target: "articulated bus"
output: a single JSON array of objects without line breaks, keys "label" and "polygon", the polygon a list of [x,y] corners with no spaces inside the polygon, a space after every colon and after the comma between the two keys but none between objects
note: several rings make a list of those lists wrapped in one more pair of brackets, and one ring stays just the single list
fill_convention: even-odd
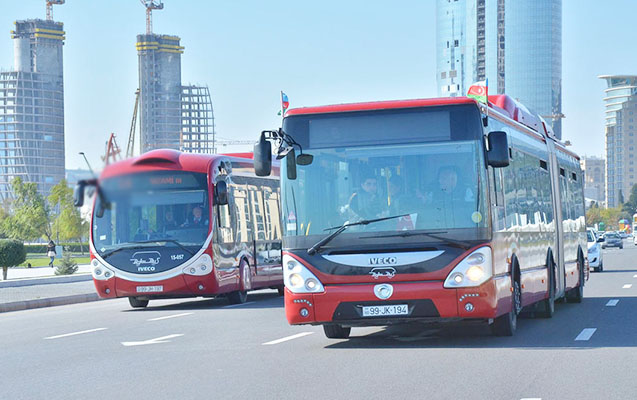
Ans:
[{"label": "articulated bus", "polygon": [[513,335],[521,311],[551,318],[557,298],[580,303],[588,273],[583,181],[578,157],[561,143],[542,119],[506,95],[490,96],[488,106],[466,97],[337,105],[288,110],[279,131],[264,131],[255,148],[255,169],[258,176],[268,174],[269,140],[278,140],[280,148],[293,147],[295,151],[279,151],[287,165],[281,177],[283,229],[283,266],[285,289],[285,313],[290,324],[322,325],[328,338],[348,338],[352,327],[423,321],[441,322],[465,319],[489,324],[495,335]]},{"label": "articulated bus", "polygon": [[244,303],[249,289],[276,288],[283,295],[283,281],[281,263],[281,243],[280,188],[277,167],[271,178],[255,177],[252,154],[220,155],[207,155],[184,153],[172,150],[155,150],[136,157],[109,165],[104,169],[99,179],[91,182],[80,181],[75,192],[76,205],[82,206],[86,185],[96,186],[90,237],[91,263],[94,282],[98,295],[105,298],[128,297],[131,307],[146,307],[150,299],[190,297],[212,297],[225,294],[231,303]]}]

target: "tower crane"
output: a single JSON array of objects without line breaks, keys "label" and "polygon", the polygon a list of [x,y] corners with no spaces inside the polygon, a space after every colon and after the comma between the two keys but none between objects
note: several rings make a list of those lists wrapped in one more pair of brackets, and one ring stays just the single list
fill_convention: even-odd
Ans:
[{"label": "tower crane", "polygon": [[152,35],[152,10],[160,10],[164,8],[164,5],[161,0],[140,0],[146,9],[146,35]]},{"label": "tower crane", "polygon": [[46,0],[46,20],[48,21],[52,21],[53,19],[52,10],[52,6],[55,5],[61,5],[65,3],[65,0]]},{"label": "tower crane", "polygon": [[121,150],[118,145],[115,138],[115,134],[111,132],[109,139],[106,144],[106,148],[105,155],[100,158],[104,161],[105,166],[110,164],[121,160]]},{"label": "tower crane", "polygon": [[[137,115],[138,111],[139,99],[140,90],[138,88],[135,93],[135,99],[134,110],[129,134],[127,147],[125,156],[128,158],[132,157],[134,154],[134,149],[135,133],[137,122]],[[140,155],[141,153],[141,137],[140,139]]]}]

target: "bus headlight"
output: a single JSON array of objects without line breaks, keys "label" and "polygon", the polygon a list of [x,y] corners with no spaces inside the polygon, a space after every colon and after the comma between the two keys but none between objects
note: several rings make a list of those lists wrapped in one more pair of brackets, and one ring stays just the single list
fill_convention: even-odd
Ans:
[{"label": "bus headlight", "polygon": [[204,253],[197,260],[193,262],[188,262],[186,267],[183,268],[183,273],[187,275],[196,276],[201,276],[206,275],[212,272],[212,260],[209,255]]},{"label": "bus headlight", "polygon": [[91,261],[92,271],[92,275],[95,280],[100,280],[104,281],[114,277],[114,272],[105,266],[96,259]]},{"label": "bus headlight", "polygon": [[482,284],[492,277],[492,252],[491,248],[486,246],[478,249],[462,260],[449,274],[444,283],[444,288],[476,287]]},{"label": "bus headlight", "polygon": [[324,287],[322,284],[314,274],[302,264],[292,257],[288,255],[283,255],[284,275],[284,284],[292,293],[317,293],[324,292]]}]

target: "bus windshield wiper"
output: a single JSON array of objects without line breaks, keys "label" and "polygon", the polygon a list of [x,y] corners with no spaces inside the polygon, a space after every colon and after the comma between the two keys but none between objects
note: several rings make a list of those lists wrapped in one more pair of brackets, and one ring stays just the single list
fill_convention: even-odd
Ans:
[{"label": "bus windshield wiper", "polygon": [[193,257],[195,253],[183,245],[178,241],[174,239],[153,239],[155,240],[136,241],[131,243],[139,243],[143,244],[148,243],[156,243],[167,242],[172,243],[176,245],[183,250],[187,252]]},{"label": "bus windshield wiper", "polygon": [[141,246],[135,243],[143,243],[141,242],[132,242],[130,243],[134,245],[128,246],[123,246],[112,250],[101,255],[102,258],[105,259],[111,255],[115,253],[119,252],[123,250],[136,249],[142,249],[147,247],[149,246]]},{"label": "bus windshield wiper", "polygon": [[464,241],[456,240],[437,235],[441,233],[447,233],[447,231],[429,232],[423,232],[403,231],[398,233],[382,235],[365,237],[361,237],[361,239],[370,239],[383,238],[400,237],[421,236],[425,236],[433,238],[441,241],[453,247],[460,248],[466,250],[472,247],[468,243]]},{"label": "bus windshield wiper", "polygon": [[410,215],[409,213],[399,215],[374,219],[366,220],[362,220],[355,222],[351,223],[347,222],[339,227],[335,227],[324,229],[329,230],[338,229],[328,236],[322,239],[307,250],[309,255],[314,255],[325,245],[349,227],[359,225],[367,225],[373,223],[382,221],[392,219],[403,217]]}]

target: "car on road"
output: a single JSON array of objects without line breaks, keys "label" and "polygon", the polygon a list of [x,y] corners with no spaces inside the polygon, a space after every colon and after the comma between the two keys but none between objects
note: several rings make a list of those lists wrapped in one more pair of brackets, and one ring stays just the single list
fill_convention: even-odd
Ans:
[{"label": "car on road", "polygon": [[604,249],[610,247],[618,247],[623,250],[623,240],[617,233],[613,232],[607,232],[604,236],[604,242],[602,242],[602,249]]},{"label": "car on road", "polygon": [[619,231],[617,232],[622,239],[628,238],[628,236],[629,236],[627,232],[623,231]]},{"label": "car on road", "polygon": [[601,244],[605,240],[600,236],[592,229],[587,229],[588,260],[590,268],[597,272],[603,272],[603,254],[601,250]]}]

